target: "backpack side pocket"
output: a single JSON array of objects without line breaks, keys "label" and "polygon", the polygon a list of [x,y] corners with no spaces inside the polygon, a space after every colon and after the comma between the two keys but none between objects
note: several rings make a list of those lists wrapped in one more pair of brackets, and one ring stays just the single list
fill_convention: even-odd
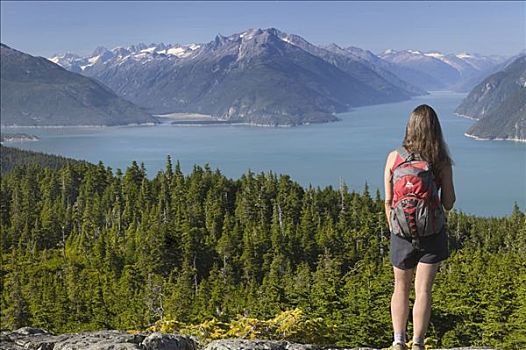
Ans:
[{"label": "backpack side pocket", "polygon": [[402,206],[402,203],[398,203],[396,206],[391,209],[390,218],[391,225],[393,234],[406,238],[411,238],[409,226],[405,213]]}]

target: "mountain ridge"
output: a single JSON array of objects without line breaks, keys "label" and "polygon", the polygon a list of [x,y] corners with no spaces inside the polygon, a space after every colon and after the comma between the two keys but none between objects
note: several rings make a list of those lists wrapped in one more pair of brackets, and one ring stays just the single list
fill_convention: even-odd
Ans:
[{"label": "mountain ridge", "polygon": [[[445,54],[435,51],[426,53],[416,50],[387,50],[377,56],[373,52],[350,46],[343,48],[334,43],[324,46],[311,44],[299,35],[285,33],[275,28],[261,29],[257,28],[225,36],[218,34],[211,42],[196,44],[140,44],[110,49],[99,45],[90,55],[82,57],[73,53],[56,54],[48,60],[68,70],[96,80],[120,97],[140,107],[147,114],[192,113],[206,114],[222,122],[249,124],[267,126],[290,126],[339,120],[335,113],[345,112],[354,107],[407,100],[414,96],[425,95],[428,89],[464,89],[482,79],[482,71],[494,69],[498,60],[475,54]],[[39,124],[33,120],[25,120],[26,124]]]},{"label": "mountain ridge", "polygon": [[[50,60],[68,69],[99,80],[122,96],[154,114],[185,112],[206,114],[227,122],[261,125],[295,125],[338,120],[334,114],[358,106],[406,100],[414,96],[427,94],[427,90],[447,89],[464,90],[479,82],[486,69],[497,64],[497,59],[469,53],[445,54],[436,51],[425,53],[415,50],[388,50],[378,55],[356,47],[343,48],[334,43],[325,46],[312,44],[299,35],[286,33],[272,27],[264,29],[251,29],[229,35],[218,34],[210,42],[185,44],[145,43],[110,49],[98,46],[91,55],[83,57],[71,53],[53,55]],[[403,61],[403,57],[424,59],[423,63]],[[323,76],[330,76],[333,81],[328,81]]]},{"label": "mountain ridge", "polygon": [[408,69],[414,72],[415,71],[425,76],[426,80],[419,83],[431,90],[442,89],[449,89],[460,92],[468,91],[493,71],[491,70],[505,59],[499,56],[488,56],[463,52],[456,54],[448,54],[437,51],[432,51],[426,52],[412,49],[400,50],[388,49],[379,54],[381,58],[396,65],[395,68],[399,75],[407,80],[411,81],[412,77],[403,69]]},{"label": "mountain ridge", "polygon": [[1,62],[1,104],[2,126],[56,126],[79,125],[117,125],[139,123],[153,123],[157,122],[155,118],[130,102],[119,97],[107,87],[95,80],[66,70],[42,57],[35,57],[1,44],[0,48]]},{"label": "mountain ridge", "polygon": [[[211,115],[219,119],[227,121],[267,125],[294,125],[338,120],[333,114],[345,111],[352,107],[405,100],[426,92],[403,81],[388,72],[380,74],[363,63],[315,46],[298,36],[286,34],[274,28],[254,29],[228,36],[218,35],[210,42],[203,44],[175,45],[157,44],[152,46],[142,45],[125,48],[101,49],[93,53],[97,56],[79,58],[71,54],[49,58],[71,70],[82,70],[82,74],[93,77],[107,85],[120,95],[156,114],[179,112],[191,112]],[[329,57],[338,62],[328,62]]]},{"label": "mountain ridge", "polygon": [[526,55],[517,58],[503,69],[489,76],[476,86],[455,110],[456,114],[476,120],[475,124],[466,132],[466,136],[481,139],[508,140],[526,142]]}]

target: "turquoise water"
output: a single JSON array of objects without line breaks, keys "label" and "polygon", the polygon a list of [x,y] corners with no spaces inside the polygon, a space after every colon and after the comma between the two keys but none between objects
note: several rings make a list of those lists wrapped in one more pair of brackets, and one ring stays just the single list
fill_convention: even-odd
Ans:
[{"label": "turquoise water", "polygon": [[422,103],[432,105],[439,115],[445,136],[455,163],[454,178],[457,195],[456,208],[468,213],[489,216],[499,216],[509,214],[515,201],[523,210],[526,206],[526,144],[500,141],[476,141],[463,135],[473,121],[453,115],[453,111],[465,95],[449,92],[434,92],[428,96],[419,97],[409,101],[358,108],[350,112],[338,115],[343,121],[326,124],[316,124],[291,128],[266,128],[246,126],[174,126],[168,125],[132,127],[38,129],[10,129],[5,132],[23,132],[39,136],[41,140],[37,142],[12,142],[5,145],[67,156],[92,162],[103,161],[108,167],[125,169],[133,160],[144,163],[150,176],[163,169],[167,154],[180,161],[184,172],[190,172],[194,164],[209,164],[213,169],[218,168],[228,177],[237,178],[249,169],[256,172],[265,171],[288,174],[302,185],[324,186],[328,185],[339,186],[340,179],[344,180],[351,189],[361,191],[367,181],[373,194],[377,188],[383,189],[383,170],[388,152],[399,145],[403,136],[408,115],[413,108]]}]

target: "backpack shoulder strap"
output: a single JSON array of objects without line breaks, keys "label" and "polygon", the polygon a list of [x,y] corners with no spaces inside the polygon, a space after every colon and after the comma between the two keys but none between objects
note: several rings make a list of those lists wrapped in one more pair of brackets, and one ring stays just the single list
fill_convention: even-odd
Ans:
[{"label": "backpack shoulder strap", "polygon": [[401,146],[396,150],[400,156],[404,161],[408,160],[411,157],[413,157],[413,155],[409,153],[405,147]]},{"label": "backpack shoulder strap", "polygon": [[[399,156],[403,161],[395,165],[397,166],[405,162],[412,161],[416,160],[421,161],[423,160],[419,154],[414,154],[409,152],[405,147],[401,146],[396,150],[398,152]],[[432,163],[430,162],[424,161],[427,163],[428,169],[428,170],[432,170]],[[393,169],[395,168],[394,166]]]},{"label": "backpack shoulder strap", "polygon": [[410,157],[410,156],[409,152],[403,147],[399,147],[401,148],[396,149],[397,154],[393,164],[391,167],[391,174],[393,173],[396,168],[402,164],[406,162],[407,162]]}]

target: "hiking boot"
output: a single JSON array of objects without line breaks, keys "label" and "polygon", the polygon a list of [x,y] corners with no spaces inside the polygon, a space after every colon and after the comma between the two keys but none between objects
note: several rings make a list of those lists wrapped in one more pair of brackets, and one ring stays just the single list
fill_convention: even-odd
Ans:
[{"label": "hiking boot", "polygon": [[404,343],[395,343],[397,344],[393,344],[391,349],[394,350],[408,350],[407,345]]},{"label": "hiking boot", "polygon": [[425,350],[425,346],[420,344],[412,344],[411,350]]}]

